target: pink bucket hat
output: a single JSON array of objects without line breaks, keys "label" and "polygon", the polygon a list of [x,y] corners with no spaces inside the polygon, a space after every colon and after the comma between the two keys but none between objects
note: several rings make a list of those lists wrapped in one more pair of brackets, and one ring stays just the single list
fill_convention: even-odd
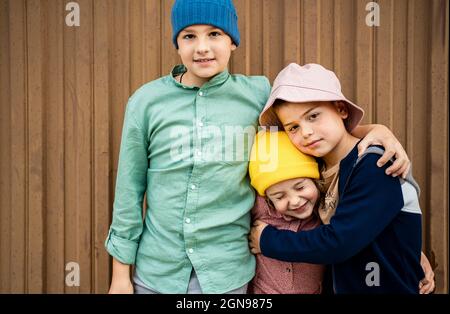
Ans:
[{"label": "pink bucket hat", "polygon": [[295,103],[310,102],[333,101],[343,101],[348,104],[349,117],[344,122],[349,133],[357,126],[362,119],[364,114],[364,110],[345,98],[341,91],[341,86],[339,81],[334,72],[328,70],[318,64],[307,64],[303,66],[293,63],[291,63],[280,72],[276,78],[268,101],[259,117],[260,126],[277,126],[283,128],[275,113],[272,106],[277,99]]}]

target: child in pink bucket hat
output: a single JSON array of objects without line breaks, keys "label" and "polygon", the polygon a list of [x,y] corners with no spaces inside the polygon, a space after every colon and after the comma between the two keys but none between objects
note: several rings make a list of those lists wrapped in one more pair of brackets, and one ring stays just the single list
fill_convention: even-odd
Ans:
[{"label": "child in pink bucket hat", "polygon": [[[259,118],[261,126],[278,126],[281,130],[285,129],[276,112],[276,108],[280,106],[284,103],[324,103],[328,102],[333,104],[340,103],[346,108],[347,114],[343,122],[348,133],[352,132],[362,119],[364,114],[364,110],[346,98],[341,91],[341,85],[335,73],[326,69],[322,66],[318,64],[307,64],[303,66],[293,63],[291,63],[279,73],[275,81],[269,98]],[[323,222],[328,224],[334,212],[337,202],[337,177],[338,167],[333,167],[327,171],[322,171],[322,176],[327,184],[325,185],[329,190],[327,194],[328,196],[319,213]],[[309,151],[304,153],[314,155],[314,152]],[[288,135],[293,132],[287,132]]]},{"label": "child in pink bucket hat", "polygon": [[347,99],[342,93],[340,83],[334,72],[328,70],[318,64],[307,64],[303,66],[293,63],[291,63],[279,73],[274,82],[271,94],[260,116],[259,122],[263,126],[276,126],[283,127],[273,110],[273,104],[279,99],[284,101],[301,103],[306,102],[341,101],[346,103],[350,114],[346,120],[346,128],[350,133],[359,124],[363,117],[364,113],[363,109]]},{"label": "child in pink bucket hat", "polygon": [[339,81],[334,73],[317,64],[298,65],[290,64],[276,78],[271,95],[260,117],[260,125],[265,126],[278,126],[283,128],[293,145],[303,153],[321,159],[322,165],[321,172],[326,192],[325,200],[319,209],[319,215],[324,225],[308,231],[294,232],[278,229],[261,221],[256,221],[250,235],[250,244],[253,254],[261,253],[267,257],[283,261],[324,264],[332,265],[333,279],[333,289],[335,293],[419,293],[424,275],[421,260],[421,213],[418,197],[420,189],[409,171],[405,179],[386,175],[385,171],[391,162],[381,167],[377,166],[378,157],[385,152],[381,146],[369,146],[361,156],[357,151],[360,139],[351,134],[363,117],[364,111],[345,97],[342,93]]}]

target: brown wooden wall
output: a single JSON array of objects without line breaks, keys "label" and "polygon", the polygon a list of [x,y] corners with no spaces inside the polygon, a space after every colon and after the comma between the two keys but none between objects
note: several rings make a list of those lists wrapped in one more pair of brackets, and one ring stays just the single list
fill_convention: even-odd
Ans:
[{"label": "brown wooden wall", "polygon": [[[124,109],[128,98],[141,84],[166,74],[179,59],[171,41],[170,10],[173,0],[77,0],[81,10],[80,27],[70,27],[65,24],[67,0],[0,0],[0,257],[0,292],[51,293],[107,293],[110,277],[110,260],[103,246],[110,222]],[[237,73],[266,75],[272,80],[281,69],[290,62],[306,63],[315,62],[335,70],[341,80],[344,93],[366,110],[365,123],[383,123],[391,128],[405,146],[413,162],[414,174],[422,188],[421,200],[424,226],[424,249],[436,266],[437,292],[448,292],[448,23],[448,0],[378,0],[381,10],[380,27],[369,27],[365,24],[367,0],[236,0],[242,43],[231,60],[230,71]],[[65,264],[76,261],[80,266],[80,287],[65,286]]]}]

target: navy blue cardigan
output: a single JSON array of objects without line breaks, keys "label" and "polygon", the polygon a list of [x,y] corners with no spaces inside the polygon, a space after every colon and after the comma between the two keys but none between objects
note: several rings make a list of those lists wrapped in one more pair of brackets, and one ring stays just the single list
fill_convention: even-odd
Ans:
[{"label": "navy blue cardigan", "polygon": [[357,146],[340,162],[339,181],[339,200],[335,214],[328,225],[324,225],[309,231],[294,232],[287,230],[280,230],[268,225],[261,235],[260,244],[262,255],[283,261],[325,264],[332,264],[334,293],[418,293],[419,281],[425,276],[420,264],[421,246],[421,214],[416,191],[407,181],[384,174],[388,164],[381,168],[375,164],[380,156],[376,154],[366,154],[358,163]]}]

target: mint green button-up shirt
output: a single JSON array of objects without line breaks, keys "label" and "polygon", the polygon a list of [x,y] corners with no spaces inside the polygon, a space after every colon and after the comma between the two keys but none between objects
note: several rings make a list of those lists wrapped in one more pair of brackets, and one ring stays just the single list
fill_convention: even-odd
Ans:
[{"label": "mint green button-up shirt", "polygon": [[[255,259],[249,250],[247,238],[250,226],[250,210],[254,204],[255,194],[250,185],[248,175],[248,155],[258,123],[258,117],[270,93],[270,84],[267,78],[259,76],[230,75],[227,70],[217,75],[200,88],[186,86],[177,82],[174,77],[185,71],[184,66],[176,66],[171,74],[144,85],[134,93],[127,104],[121,142],[112,222],[105,244],[107,251],[118,260],[126,264],[136,264],[137,275],[147,286],[162,293],[186,293],[192,268],[195,268],[203,293],[222,293],[241,287],[253,278],[255,270]],[[142,205],[145,192],[148,206],[144,221],[142,217]]]}]

